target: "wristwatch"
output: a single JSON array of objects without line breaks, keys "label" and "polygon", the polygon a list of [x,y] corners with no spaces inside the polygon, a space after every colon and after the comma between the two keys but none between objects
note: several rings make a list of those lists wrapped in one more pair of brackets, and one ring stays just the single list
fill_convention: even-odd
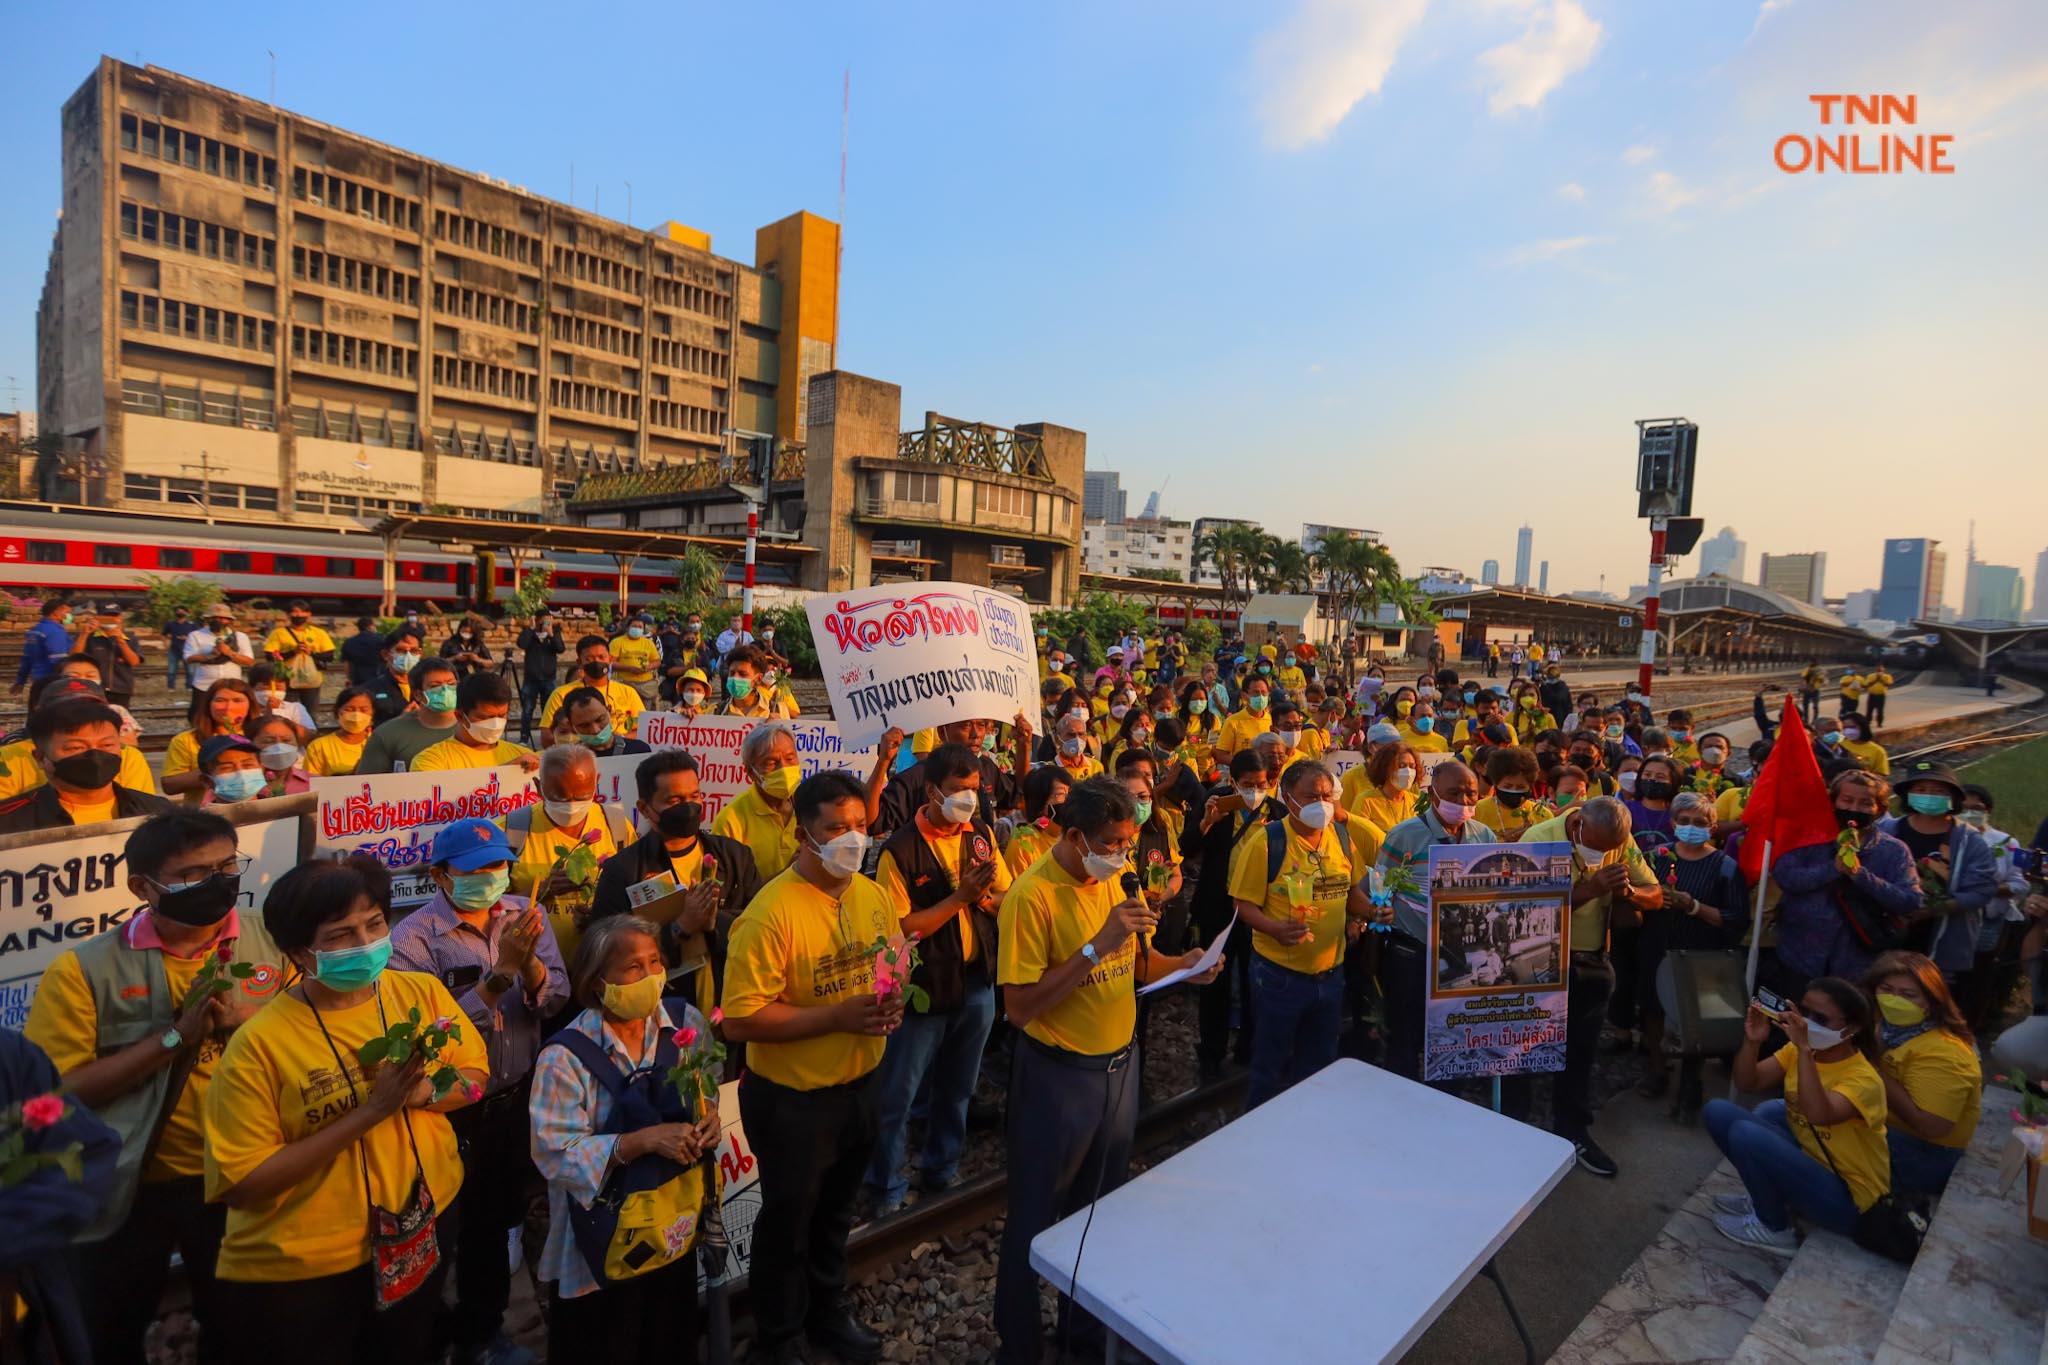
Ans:
[{"label": "wristwatch", "polygon": [[1099,965],[1099,954],[1093,942],[1084,942],[1080,950],[1081,954],[1088,962],[1091,968]]},{"label": "wristwatch", "polygon": [[184,1045],[184,1038],[178,1029],[174,1026],[167,1029],[159,1041],[165,1051],[176,1051]]},{"label": "wristwatch", "polygon": [[486,989],[502,994],[510,990],[514,982],[512,977],[493,971],[484,978],[483,985]]}]

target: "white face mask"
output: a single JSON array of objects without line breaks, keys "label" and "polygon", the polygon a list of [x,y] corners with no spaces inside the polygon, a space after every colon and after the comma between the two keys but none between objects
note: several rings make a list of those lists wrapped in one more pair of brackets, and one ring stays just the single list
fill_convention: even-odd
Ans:
[{"label": "white face mask", "polygon": [[1724,763],[1727,757],[1727,750],[1715,746],[1711,746],[1701,751],[1702,762],[1711,767],[1717,767]]},{"label": "white face mask", "polygon": [[1334,817],[1336,803],[1326,800],[1318,800],[1303,804],[1295,813],[1296,817],[1303,824],[1313,829],[1321,829],[1327,827]]},{"label": "white face mask", "polygon": [[1083,864],[1088,876],[1095,881],[1106,881],[1115,876],[1126,867],[1126,858],[1118,855],[1098,853],[1083,834]]},{"label": "white face mask", "polygon": [[1636,789],[1637,781],[1637,773],[1633,771],[1618,774],[1617,781],[1620,790],[1627,792],[1632,792]]},{"label": "white face mask", "polygon": [[542,804],[549,821],[557,827],[570,827],[580,825],[595,802],[589,799],[560,801],[544,798]]},{"label": "white face mask", "polygon": [[1603,865],[1607,856],[1606,851],[1594,849],[1582,844],[1574,843],[1574,849],[1582,863],[1589,868],[1597,868]]},{"label": "white face mask", "polygon": [[1452,803],[1437,799],[1436,806],[1440,819],[1447,825],[1460,826],[1473,818],[1476,806]]},{"label": "white face mask", "polygon": [[1236,790],[1247,809],[1256,809],[1264,802],[1265,796],[1263,789],[1255,786],[1249,787],[1240,787]]},{"label": "white face mask", "polygon": [[697,689],[691,689],[681,693],[681,698],[684,705],[692,707],[700,706],[704,699],[704,693]]},{"label": "white face mask", "polygon": [[273,772],[289,770],[298,764],[301,754],[297,746],[289,744],[264,745],[259,752],[259,759],[265,769]]},{"label": "white face mask", "polygon": [[964,790],[945,795],[940,802],[940,810],[945,821],[950,824],[962,824],[972,819],[979,809],[978,793],[974,791]]},{"label": "white face mask", "polygon": [[827,870],[839,877],[850,877],[858,872],[866,854],[868,841],[865,833],[858,830],[850,830],[822,844],[815,845],[819,858]]},{"label": "white face mask", "polygon": [[1394,771],[1391,779],[1394,786],[1399,790],[1407,790],[1412,787],[1416,776],[1415,769],[1402,767]]},{"label": "white face mask", "polygon": [[479,743],[497,744],[502,738],[507,726],[507,718],[500,717],[492,719],[477,719],[465,721],[465,725],[471,737]]},{"label": "white face mask", "polygon": [[1085,746],[1085,740],[1079,736],[1070,736],[1062,740],[1061,751],[1066,757],[1077,757],[1081,755]]},{"label": "white face mask", "polygon": [[1810,1043],[1814,1050],[1827,1050],[1840,1044],[1850,1035],[1809,1021],[1807,1030]]},{"label": "white face mask", "polygon": [[1277,730],[1273,732],[1283,745],[1289,748],[1297,747],[1300,736],[1300,730]]}]

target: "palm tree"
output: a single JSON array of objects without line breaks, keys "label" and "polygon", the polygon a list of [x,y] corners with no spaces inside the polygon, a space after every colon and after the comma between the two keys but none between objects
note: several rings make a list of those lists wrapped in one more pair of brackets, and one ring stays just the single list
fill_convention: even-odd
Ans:
[{"label": "palm tree", "polygon": [[1261,589],[1271,592],[1303,592],[1309,590],[1313,577],[1311,559],[1298,542],[1268,536],[1263,570],[1259,576]]},{"label": "palm tree", "polygon": [[1252,524],[1232,522],[1219,525],[1205,531],[1196,539],[1193,549],[1193,563],[1196,568],[1213,567],[1221,581],[1226,612],[1240,607],[1249,598],[1255,576],[1264,562],[1268,537]]},{"label": "palm tree", "polygon": [[1364,616],[1375,615],[1387,583],[1399,577],[1399,566],[1383,545],[1362,536],[1325,540],[1319,548],[1314,567],[1323,577],[1334,617],[1342,628],[1355,627],[1363,606]]}]

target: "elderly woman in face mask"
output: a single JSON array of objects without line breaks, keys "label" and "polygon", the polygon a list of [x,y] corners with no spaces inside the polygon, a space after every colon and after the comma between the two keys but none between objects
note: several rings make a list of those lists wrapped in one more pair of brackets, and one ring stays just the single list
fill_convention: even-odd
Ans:
[{"label": "elderly woman in face mask", "polygon": [[[1653,864],[1666,881],[1664,906],[1644,916],[1638,944],[1639,980],[1645,984],[1641,1001],[1646,1075],[1637,1092],[1648,1098],[1660,1098],[1669,1090],[1669,1073],[1663,1058],[1665,1016],[1655,984],[1664,955],[1672,949],[1696,950],[1729,948],[1739,943],[1748,922],[1748,890],[1735,859],[1721,850],[1714,841],[1715,803],[1700,792],[1682,792],[1670,804],[1673,844],[1652,854]],[[1678,1093],[1671,1115],[1686,1126],[1697,1122],[1703,1101],[1702,1056],[1689,1054],[1680,1060]]]}]

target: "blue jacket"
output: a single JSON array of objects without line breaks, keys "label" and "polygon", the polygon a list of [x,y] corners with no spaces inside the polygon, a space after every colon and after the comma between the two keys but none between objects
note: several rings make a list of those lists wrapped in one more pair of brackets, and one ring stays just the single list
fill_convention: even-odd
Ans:
[{"label": "blue jacket", "polygon": [[1848,928],[1834,894],[1852,885],[1894,917],[1906,919],[1924,909],[1925,898],[1909,848],[1881,828],[1882,822],[1861,841],[1858,872],[1845,878],[1835,867],[1836,847],[1832,840],[1790,851],[1771,860],[1770,874],[1783,893],[1777,911],[1779,961],[1794,973],[1808,978],[1832,974],[1857,981],[1875,959]]},{"label": "blue jacket", "polygon": [[[1995,854],[1975,830],[1957,821],[1950,831],[1948,850],[1950,870],[1948,891],[1956,910],[1938,922],[1929,956],[1943,971],[1951,973],[1967,970],[1973,965],[1977,938],[1982,926],[1984,908],[1999,891]],[[1899,816],[1881,820],[1877,826],[1882,832],[1897,836],[1907,817]]]},{"label": "blue jacket", "polygon": [[72,637],[67,629],[52,618],[44,617],[25,633],[20,666],[15,682],[16,686],[32,681],[39,681],[56,671],[59,661],[71,653]]}]

